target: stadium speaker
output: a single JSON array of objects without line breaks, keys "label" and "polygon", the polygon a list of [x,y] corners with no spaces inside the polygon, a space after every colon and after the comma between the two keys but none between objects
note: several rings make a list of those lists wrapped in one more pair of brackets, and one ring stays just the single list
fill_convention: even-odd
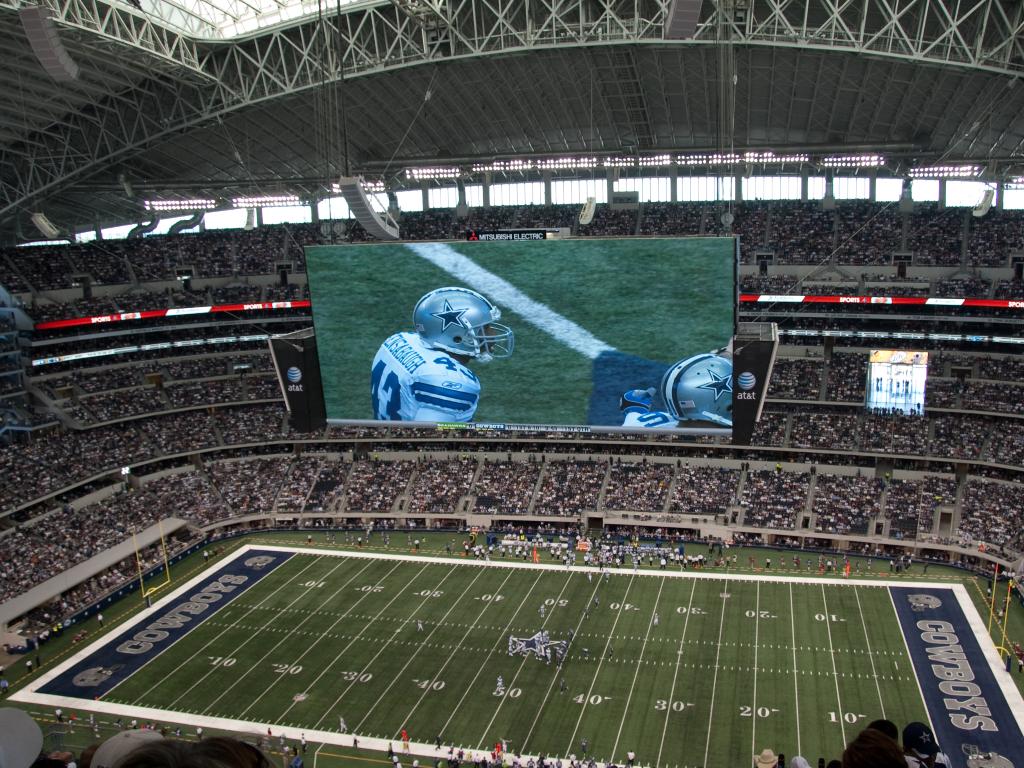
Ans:
[{"label": "stadium speaker", "polygon": [[596,197],[588,197],[581,209],[579,216],[579,224],[583,226],[589,225],[593,220],[596,207]]},{"label": "stadium speaker", "polygon": [[256,212],[255,208],[248,208],[246,214],[246,219],[244,227],[245,231],[250,231],[255,228],[255,224],[256,218],[255,219]]},{"label": "stadium speaker", "polygon": [[984,217],[989,211],[992,205],[994,198],[994,190],[990,188],[985,190],[982,198],[972,212],[973,216],[977,218]]},{"label": "stadium speaker", "polygon": [[49,16],[49,9],[42,5],[22,7],[19,11],[19,16],[31,48],[46,72],[57,82],[69,82],[79,79],[79,67],[67,52],[59,37],[58,29]]},{"label": "stadium speaker", "polygon": [[48,239],[57,239],[60,235],[60,231],[48,218],[43,212],[36,212],[31,214],[30,219],[40,233]]}]

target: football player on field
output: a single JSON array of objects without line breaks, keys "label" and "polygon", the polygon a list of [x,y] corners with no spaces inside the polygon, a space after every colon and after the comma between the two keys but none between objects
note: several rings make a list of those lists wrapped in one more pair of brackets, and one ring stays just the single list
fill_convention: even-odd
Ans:
[{"label": "football player on field", "polygon": [[429,292],[418,301],[413,312],[413,332],[398,332],[386,338],[373,359],[371,375],[371,395],[374,418],[384,420],[439,422],[470,422],[479,403],[480,381],[467,366],[471,360],[482,362],[511,356],[514,345],[514,334],[510,328],[497,322],[501,316],[500,310],[482,295],[469,289],[457,287],[444,287]]},{"label": "football player on field", "polygon": [[732,360],[726,356],[707,352],[683,360],[670,367],[663,376],[659,390],[668,411],[653,411],[655,388],[629,390],[620,399],[620,409],[624,414],[623,427],[655,429],[673,429],[678,427],[699,426],[732,428]]}]

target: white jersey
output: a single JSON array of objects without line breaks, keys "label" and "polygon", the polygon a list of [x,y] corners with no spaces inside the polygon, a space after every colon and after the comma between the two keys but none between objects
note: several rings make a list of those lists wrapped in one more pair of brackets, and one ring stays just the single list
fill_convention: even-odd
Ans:
[{"label": "white jersey", "polygon": [[622,426],[643,429],[674,429],[678,426],[678,422],[670,413],[658,411],[642,411],[637,408],[629,408],[625,414]]},{"label": "white jersey", "polygon": [[371,379],[371,394],[374,417],[379,420],[440,422],[468,422],[472,420],[479,401],[480,383],[476,375],[446,352],[429,348],[416,333],[400,332],[388,337],[380,347],[373,361]]}]

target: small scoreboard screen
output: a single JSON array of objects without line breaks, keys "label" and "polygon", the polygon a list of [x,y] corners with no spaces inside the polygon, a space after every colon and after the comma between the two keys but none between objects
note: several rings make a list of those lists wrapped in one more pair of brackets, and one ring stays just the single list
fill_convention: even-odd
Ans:
[{"label": "small scoreboard screen", "polygon": [[870,354],[867,378],[867,388],[866,406],[871,412],[889,413],[898,412],[908,415],[923,415],[927,372],[928,353],[921,351],[887,350],[872,350]]}]

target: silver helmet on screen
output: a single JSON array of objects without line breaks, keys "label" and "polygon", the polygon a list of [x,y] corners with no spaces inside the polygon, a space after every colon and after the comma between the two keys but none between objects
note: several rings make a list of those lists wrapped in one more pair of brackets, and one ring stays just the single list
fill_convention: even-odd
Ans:
[{"label": "silver helmet on screen", "polygon": [[694,420],[707,421],[723,427],[732,427],[732,416],[733,372],[731,359],[706,352],[683,360],[670,367],[662,379],[660,391],[669,412],[679,421]]},{"label": "silver helmet on screen", "polygon": [[434,290],[423,296],[416,305],[413,312],[413,328],[428,346],[454,354],[467,356],[485,362],[495,358],[510,357],[514,346],[514,334],[510,327],[497,322],[501,317],[500,310],[479,293],[465,288],[446,287]]}]

